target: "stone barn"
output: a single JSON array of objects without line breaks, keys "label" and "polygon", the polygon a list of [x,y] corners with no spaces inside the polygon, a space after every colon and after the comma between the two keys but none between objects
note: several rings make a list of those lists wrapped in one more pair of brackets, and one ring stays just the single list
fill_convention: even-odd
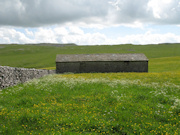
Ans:
[{"label": "stone barn", "polygon": [[56,60],[56,73],[63,73],[68,72],[77,73],[81,73],[100,72],[102,73],[107,72],[148,72],[148,61],[147,57],[143,54],[138,54],[140,53],[136,54],[65,54],[57,55]]}]

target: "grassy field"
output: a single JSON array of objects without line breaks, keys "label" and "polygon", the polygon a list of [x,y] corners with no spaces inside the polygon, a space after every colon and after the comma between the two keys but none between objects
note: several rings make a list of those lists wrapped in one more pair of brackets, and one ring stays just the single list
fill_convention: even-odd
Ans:
[{"label": "grassy field", "polygon": [[132,45],[102,46],[76,46],[58,47],[40,46],[0,45],[0,64],[5,65],[23,67],[48,68],[53,68],[56,54],[69,53],[69,54],[76,53],[145,53],[149,60],[149,73],[105,73],[71,74],[63,74],[46,76],[40,79],[35,79],[24,84],[20,84],[6,89],[0,90],[0,134],[5,135],[19,134],[36,135],[54,135],[77,135],[81,134],[92,135],[100,134],[119,135],[152,135],[156,134],[161,135],[180,135],[180,44],[169,44],[167,45],[159,45],[137,46]]},{"label": "grassy field", "polygon": [[97,73],[91,74],[75,74],[53,75],[48,76],[41,79],[36,79],[32,81],[1,91],[0,96],[0,134],[4,134],[8,135],[15,134],[31,134],[35,135],[37,134],[48,135],[52,134],[63,135],[86,134],[90,135],[94,134],[106,134],[113,135],[111,134],[123,135],[138,134],[146,135],[150,134],[171,135],[178,135],[180,132],[180,84],[179,86],[180,78],[180,73],[109,73],[105,74]]},{"label": "grassy field", "polygon": [[[91,46],[67,46],[61,47],[49,46],[27,45],[0,45],[0,65],[7,66],[17,67],[36,68],[55,69],[55,63],[56,55],[59,54],[82,54],[103,53],[143,53],[147,56],[150,61],[149,62],[149,72],[158,72],[180,70],[180,60],[179,62],[180,56],[180,44],[163,44],[159,45],[144,45],[146,46],[138,45],[117,45],[109,46],[111,45]],[[165,63],[161,61],[170,62],[170,64],[164,65],[166,64]],[[166,70],[160,69],[158,69],[163,67],[165,66]],[[170,65],[172,64],[173,66]]]}]

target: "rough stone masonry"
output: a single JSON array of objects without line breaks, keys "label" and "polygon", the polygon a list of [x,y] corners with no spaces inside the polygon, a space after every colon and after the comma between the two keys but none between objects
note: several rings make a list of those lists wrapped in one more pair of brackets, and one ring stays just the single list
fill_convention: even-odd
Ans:
[{"label": "rough stone masonry", "polygon": [[2,89],[6,88],[10,86],[13,86],[19,83],[23,83],[27,81],[35,78],[39,78],[45,76],[43,75],[54,74],[55,72],[55,70],[51,70],[35,69],[21,68],[17,68],[5,66],[0,66],[0,89]]},{"label": "rough stone masonry", "polygon": [[143,54],[139,53],[136,53],[132,54],[63,54],[57,55],[56,60],[56,73],[63,73],[67,72],[80,73],[101,72],[101,73],[110,72],[148,72],[148,61],[147,57]]}]

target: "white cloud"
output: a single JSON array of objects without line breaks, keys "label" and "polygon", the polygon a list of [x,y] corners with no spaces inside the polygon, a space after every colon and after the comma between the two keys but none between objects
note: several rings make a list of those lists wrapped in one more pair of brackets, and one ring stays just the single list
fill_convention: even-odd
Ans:
[{"label": "white cloud", "polygon": [[93,45],[102,44],[106,44],[106,40],[108,39],[104,34],[98,33],[92,33],[94,34],[86,33],[88,34],[78,35],[72,35],[64,36],[63,38],[63,42],[66,43],[77,43],[79,45]]},{"label": "white cloud", "polygon": [[115,3],[115,9],[118,9],[116,10],[112,11],[114,22],[115,23],[128,23],[128,24],[136,22],[146,22],[152,19],[152,15],[151,14],[147,9],[148,4],[147,6],[149,0],[132,0],[134,1],[130,0],[116,0]]},{"label": "white cloud", "polygon": [[0,41],[2,43],[21,43],[21,44],[25,42],[25,43],[32,42],[34,41],[30,39],[23,33],[15,30],[16,29],[8,28],[0,28],[0,38],[1,36]]},{"label": "white cloud", "polygon": [[175,43],[180,42],[180,35],[176,35],[172,33],[158,34],[153,34],[150,32],[148,32],[144,34],[130,35],[124,37],[120,37],[114,42],[122,44],[126,43],[139,44],[145,45],[143,44],[152,44],[167,43]]},{"label": "white cloud", "polygon": [[51,29],[49,28],[43,29],[45,28],[40,28],[35,32],[34,33],[34,40],[39,43],[43,43],[41,42],[46,43],[57,43],[56,37],[56,33]]},{"label": "white cloud", "polygon": [[168,16],[167,12],[171,12],[174,6],[173,5],[173,0],[157,0],[159,1],[155,0],[151,0],[148,2],[148,6],[149,10],[152,10],[154,17],[159,19],[164,18],[168,18]]},{"label": "white cloud", "polygon": [[34,36],[33,32],[28,30],[29,29],[25,29],[25,32],[28,37],[33,37]]},{"label": "white cloud", "polygon": [[83,35],[85,33],[78,27],[74,26],[70,26],[69,29],[71,35]]},{"label": "white cloud", "polygon": [[123,25],[127,27],[134,28],[139,28],[143,29],[144,27],[143,23],[139,22],[140,21],[135,21],[135,22],[128,24],[130,23],[122,24]]},{"label": "white cloud", "polygon": [[60,36],[64,35],[68,35],[68,30],[66,28],[62,27],[57,27],[53,29],[56,34]]},{"label": "white cloud", "polygon": [[0,26],[9,26],[32,27],[40,27],[49,25],[64,24],[70,23],[73,24],[86,24],[86,27],[109,25],[125,24],[129,24],[138,22],[142,24],[147,23],[152,23],[175,24],[179,24],[180,20],[179,11],[180,13],[180,4],[179,0],[118,0],[59,0],[4,0],[0,0]]},{"label": "white cloud", "polygon": [[0,14],[0,19],[1,17],[0,24],[2,25],[21,26],[25,27],[27,26],[32,27],[48,25],[55,24],[61,24],[71,22],[84,22],[88,23],[88,21],[93,22],[99,21],[99,19],[103,18],[107,14],[109,6],[108,1],[101,0],[95,1],[97,0],[89,0],[91,1],[83,0],[60,0],[62,1],[56,0],[4,0],[0,0],[0,7],[1,5]]},{"label": "white cloud", "polygon": [[[122,44],[126,43],[141,44],[159,43],[168,42],[180,42],[180,36],[173,34],[174,30],[177,35],[180,24],[180,4],[179,0],[108,0],[39,0],[0,0],[0,43],[41,43],[45,42],[52,43],[75,43],[81,45],[108,44]],[[170,30],[172,27],[167,28],[166,30],[162,30],[162,28],[154,27],[153,31],[146,30],[146,26],[152,27],[152,24],[160,26],[164,24],[164,28],[173,25],[177,27],[177,29]],[[107,36],[107,30],[119,26],[123,27],[119,34],[118,31],[113,29],[109,34],[110,37]],[[116,36],[123,34],[123,29],[126,36],[118,37]],[[115,31],[115,37],[113,34],[113,30]],[[105,33],[102,33],[103,29]]]},{"label": "white cloud", "polygon": [[38,28],[33,30],[29,29],[26,29],[25,32],[20,31],[13,28],[7,28],[9,27],[4,28],[0,28],[0,43],[75,43],[79,45],[86,45],[107,44],[124,44],[128,43],[137,44],[150,44],[165,43],[180,42],[180,35],[176,35],[172,33],[166,33],[162,34],[154,33],[157,31],[154,31],[150,30],[143,34],[134,34],[118,37],[113,38],[113,39],[108,37],[104,34],[99,32],[91,33],[86,32],[86,34],[81,28],[77,27],[65,27],[67,28],[56,26],[58,27],[52,28],[46,27]]},{"label": "white cloud", "polygon": [[154,22],[164,23],[169,24],[167,23],[171,24],[169,23],[179,24],[180,18],[180,16],[178,15],[180,11],[180,5],[179,0],[157,0],[159,1],[155,0],[150,0],[148,3],[148,10],[153,13],[154,19],[155,17]]}]

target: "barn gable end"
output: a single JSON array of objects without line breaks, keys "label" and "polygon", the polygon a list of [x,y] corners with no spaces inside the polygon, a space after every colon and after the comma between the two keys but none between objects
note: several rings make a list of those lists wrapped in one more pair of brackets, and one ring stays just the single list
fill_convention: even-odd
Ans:
[{"label": "barn gable end", "polygon": [[137,53],[139,54],[65,54],[57,55],[56,60],[56,72],[59,73],[71,72],[76,73],[82,73],[99,72],[103,72],[101,73],[108,72],[148,72],[148,61],[147,57],[143,54]]}]

